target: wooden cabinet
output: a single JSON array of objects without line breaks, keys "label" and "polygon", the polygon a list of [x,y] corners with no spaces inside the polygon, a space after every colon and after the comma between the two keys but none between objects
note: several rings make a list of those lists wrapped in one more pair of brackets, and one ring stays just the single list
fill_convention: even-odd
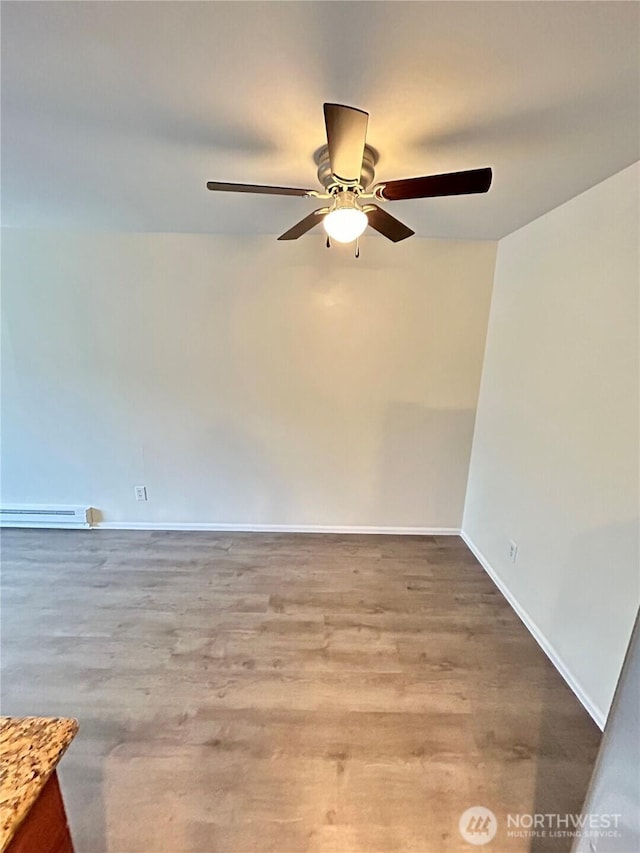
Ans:
[{"label": "wooden cabinet", "polygon": [[5,853],[74,853],[63,802],[56,772],[54,771],[47,782],[24,820],[17,830]]}]

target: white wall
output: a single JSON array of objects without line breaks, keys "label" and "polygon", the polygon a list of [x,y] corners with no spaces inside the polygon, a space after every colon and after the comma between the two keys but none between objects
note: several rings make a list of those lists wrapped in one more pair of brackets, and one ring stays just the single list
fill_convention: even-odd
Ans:
[{"label": "white wall", "polygon": [[[601,723],[608,711],[633,624],[639,598],[638,505],[639,463],[639,218],[638,207],[639,169],[637,163],[509,236],[499,242],[491,312],[463,524],[465,534],[483,556],[515,604],[524,612]],[[515,566],[508,560],[508,543],[513,538],[520,548]]]},{"label": "white wall", "polygon": [[[320,234],[280,244],[274,238],[163,234],[102,234],[3,230],[2,238],[3,312],[2,502],[88,504],[100,509],[106,522],[208,523],[430,527],[460,527],[492,284],[496,244],[416,239],[395,246],[378,237],[364,238],[360,260],[341,247],[326,251]],[[135,503],[133,486],[148,486],[149,503]]]}]

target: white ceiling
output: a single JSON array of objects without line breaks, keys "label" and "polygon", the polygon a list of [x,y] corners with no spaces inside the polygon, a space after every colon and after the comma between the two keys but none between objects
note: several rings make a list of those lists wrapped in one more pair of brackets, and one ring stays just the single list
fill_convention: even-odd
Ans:
[{"label": "white ceiling", "polygon": [[2,2],[2,224],[12,227],[62,227],[154,231],[280,234],[318,204],[309,199],[218,194],[205,190],[207,179],[317,187],[312,152],[324,142],[322,102],[333,100],[370,111],[368,142],[381,151],[376,176],[380,181],[492,165],[495,181],[489,195],[390,203],[387,209],[423,236],[492,239],[506,234],[639,159],[639,4],[634,2],[393,2]]}]

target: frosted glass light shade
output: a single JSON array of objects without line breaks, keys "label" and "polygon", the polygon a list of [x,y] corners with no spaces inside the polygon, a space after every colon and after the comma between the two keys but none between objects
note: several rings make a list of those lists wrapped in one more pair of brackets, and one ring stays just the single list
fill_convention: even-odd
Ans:
[{"label": "frosted glass light shade", "polygon": [[323,226],[329,237],[337,242],[344,243],[348,243],[357,239],[364,231],[369,223],[366,215],[363,211],[356,208],[351,208],[343,207],[330,212],[323,218]]}]

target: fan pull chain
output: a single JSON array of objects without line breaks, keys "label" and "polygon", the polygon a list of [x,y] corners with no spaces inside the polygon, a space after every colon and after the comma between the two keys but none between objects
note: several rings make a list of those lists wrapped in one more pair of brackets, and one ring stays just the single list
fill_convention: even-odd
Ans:
[{"label": "fan pull chain", "polygon": [[331,237],[327,236],[326,241],[326,248],[331,248],[331,245],[330,238]]},{"label": "fan pull chain", "polygon": [[356,259],[360,257],[359,240],[359,238],[356,238],[355,258],[357,258]]}]

